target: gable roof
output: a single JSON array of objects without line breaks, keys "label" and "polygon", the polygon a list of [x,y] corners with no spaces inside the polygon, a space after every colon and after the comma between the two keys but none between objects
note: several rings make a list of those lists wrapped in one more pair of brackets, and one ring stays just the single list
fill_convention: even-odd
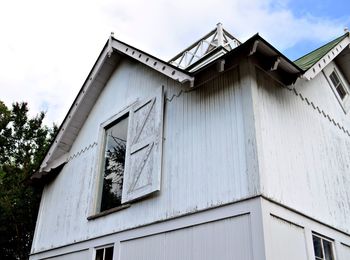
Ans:
[{"label": "gable roof", "polygon": [[97,60],[92,68],[79,92],[62,123],[54,140],[41,164],[39,171],[31,177],[37,179],[66,162],[68,158],[68,153],[73,143],[85,121],[99,95],[108,81],[120,59],[126,56],[131,58],[163,74],[172,79],[181,83],[188,83],[192,87],[194,78],[185,71],[149,54],[116,39],[111,35],[102,50]]},{"label": "gable roof", "polygon": [[311,52],[305,55],[294,61],[294,63],[304,71],[303,77],[309,80],[315,77],[319,73],[333,60],[350,44],[350,33],[346,31],[346,33],[339,37],[331,41]]},{"label": "gable roof", "polygon": [[294,63],[302,69],[306,71],[307,70],[314,65],[324,56],[330,51],[344,39],[348,36],[348,33],[345,34],[331,41],[311,52],[305,55],[294,61]]},{"label": "gable roof", "polygon": [[[164,61],[125,43],[116,39],[111,35],[105,45],[79,92],[62,123],[54,140],[41,164],[39,171],[32,176],[32,180],[50,179],[49,175],[57,174],[63,165],[67,162],[70,150],[84,123],[96,101],[109,79],[121,58],[126,57],[131,58],[163,74],[172,79],[181,83],[188,83],[189,87],[193,87],[196,76],[196,86],[200,86],[204,82],[208,80],[208,75],[212,76],[207,70],[211,69],[218,70],[216,64],[220,61],[224,61],[222,64],[227,68],[233,66],[243,57],[249,56],[260,62],[261,67],[278,80],[285,84],[290,84],[296,80],[300,75],[302,70],[265,40],[260,36],[257,33],[245,42],[232,49],[217,56],[206,55],[198,62],[204,62],[203,66],[196,70],[191,72],[177,67],[170,63]],[[219,52],[226,47],[219,45],[211,54]],[[224,71],[219,68],[219,72]],[[211,59],[207,62],[206,63],[206,59]]]},{"label": "gable roof", "polygon": [[172,79],[181,83],[185,83],[189,82],[192,87],[193,85],[194,79],[187,71],[175,66],[172,64],[164,61],[154,56],[132,46],[128,44],[114,38],[112,34],[108,42],[108,53],[109,57],[114,50],[118,52],[117,53],[126,55],[133,59],[134,59],[143,64],[159,72]]}]

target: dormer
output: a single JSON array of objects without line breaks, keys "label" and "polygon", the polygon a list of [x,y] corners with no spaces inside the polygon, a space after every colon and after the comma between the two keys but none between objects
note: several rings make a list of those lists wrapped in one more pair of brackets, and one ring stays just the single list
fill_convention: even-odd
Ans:
[{"label": "dormer", "polygon": [[346,29],[344,34],[313,51],[303,56],[295,61],[295,64],[304,70],[303,78],[309,81],[315,78],[321,72],[327,80],[329,85],[334,93],[335,96],[345,113],[349,112],[350,106],[350,84],[349,86],[350,78],[350,40],[349,33]]}]

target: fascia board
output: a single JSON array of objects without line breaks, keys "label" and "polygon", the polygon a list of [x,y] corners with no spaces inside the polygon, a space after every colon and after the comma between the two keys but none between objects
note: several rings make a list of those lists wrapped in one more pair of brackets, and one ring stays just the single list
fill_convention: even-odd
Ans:
[{"label": "fascia board", "polygon": [[[87,78],[79,92],[61,125],[55,138],[41,164],[39,171],[43,171],[46,168],[52,168],[50,164],[50,160],[56,150],[59,149],[58,147],[62,140],[63,134],[64,136],[65,131],[68,131],[74,117],[74,116],[79,110],[80,105],[86,95],[87,95],[90,88],[94,81],[94,79],[102,67],[103,64],[108,57],[108,49],[106,44],[94,66],[90,72]],[[70,151],[62,151],[66,153]]]},{"label": "fascia board", "polygon": [[194,78],[187,73],[174,66],[155,57],[138,49],[124,43],[113,38],[111,45],[113,49],[117,50],[118,52],[122,53],[155,70],[178,82],[183,83],[190,82],[190,86],[193,86]]}]

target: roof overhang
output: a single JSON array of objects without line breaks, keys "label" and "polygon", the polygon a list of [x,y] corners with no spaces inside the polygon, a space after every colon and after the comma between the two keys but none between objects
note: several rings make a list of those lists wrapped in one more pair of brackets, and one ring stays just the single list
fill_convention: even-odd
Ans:
[{"label": "roof overhang", "polygon": [[136,48],[131,46],[112,37],[109,41],[109,52],[113,52],[115,49],[119,53],[125,54],[126,55],[151,68],[167,76],[172,79],[181,83],[185,83],[189,82],[191,87],[193,85],[194,77],[190,76],[188,72],[177,67],[167,62],[161,60]]},{"label": "roof overhang", "polygon": [[[348,57],[348,51],[350,43],[350,37],[348,32],[347,36],[332,48],[316,62],[309,68],[305,71],[302,77],[308,80],[310,80],[314,78],[331,62],[337,58],[341,63],[342,63],[342,58],[338,58],[338,56],[342,53],[346,55]],[[345,50],[345,52],[342,51]]]},{"label": "roof overhang", "polygon": [[[193,73],[196,79],[195,84],[196,88],[205,82],[207,82],[211,77],[215,77],[215,71],[220,72],[227,70],[237,65],[240,61],[242,59],[247,57],[254,61],[260,68],[284,85],[289,85],[294,83],[298,77],[302,74],[303,70],[297,66],[258,34],[257,34],[248,39],[248,40],[232,50],[209,63]],[[213,72],[208,73],[209,69]]]}]

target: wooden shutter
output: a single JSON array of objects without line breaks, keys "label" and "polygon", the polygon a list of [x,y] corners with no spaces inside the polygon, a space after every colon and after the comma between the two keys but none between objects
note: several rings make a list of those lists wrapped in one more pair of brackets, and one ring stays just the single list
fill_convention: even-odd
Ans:
[{"label": "wooden shutter", "polygon": [[122,203],[130,202],[160,190],[161,174],[162,150],[163,113],[164,102],[163,104],[164,91],[162,86],[158,94],[154,97],[141,102],[136,103],[132,108],[129,115],[129,120],[124,177],[122,195]]}]

